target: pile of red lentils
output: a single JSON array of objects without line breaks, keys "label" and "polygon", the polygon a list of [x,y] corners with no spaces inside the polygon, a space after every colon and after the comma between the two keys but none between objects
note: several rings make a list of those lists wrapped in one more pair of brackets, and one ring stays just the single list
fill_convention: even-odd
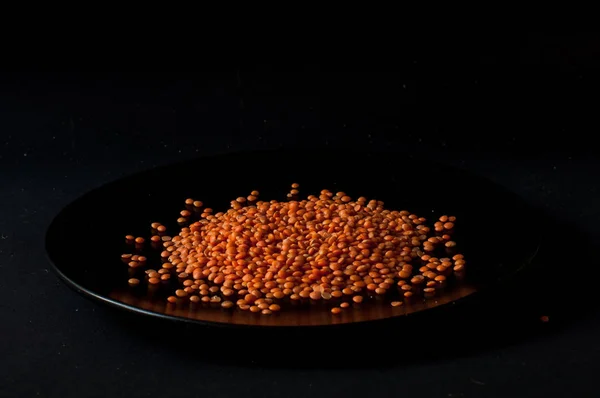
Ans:
[{"label": "pile of red lentils", "polygon": [[[230,210],[216,213],[201,202],[188,198],[177,222],[182,227],[176,236],[168,236],[166,226],[152,222],[151,246],[160,249],[161,269],[145,269],[145,279],[149,285],[157,285],[177,278],[178,288],[167,300],[170,304],[185,301],[210,304],[268,315],[279,311],[290,303],[308,301],[328,303],[333,314],[338,314],[347,308],[377,297],[390,299],[391,306],[399,306],[417,297],[430,298],[440,293],[451,277],[461,277],[465,270],[464,255],[456,253],[456,242],[452,239],[456,218],[444,215],[430,227],[426,225],[426,219],[406,211],[385,210],[383,202],[362,197],[354,200],[343,192],[321,191],[319,196],[310,195],[305,199],[299,200],[298,184],[293,184],[287,201],[260,201],[258,191],[232,201]],[[146,267],[146,256],[123,254],[121,259],[132,268]],[[145,246],[145,238],[128,235],[126,241],[140,250]],[[142,283],[139,278],[131,278],[128,283],[134,287]]]}]

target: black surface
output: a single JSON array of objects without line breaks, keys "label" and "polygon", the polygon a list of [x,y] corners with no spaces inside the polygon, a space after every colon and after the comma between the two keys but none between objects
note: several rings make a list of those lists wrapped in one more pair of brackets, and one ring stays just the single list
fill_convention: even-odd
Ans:
[{"label": "black surface", "polygon": [[[176,396],[192,394],[218,396],[341,396],[506,397],[597,396],[595,366],[600,358],[597,341],[600,324],[595,291],[600,193],[598,179],[600,171],[595,135],[599,128],[596,115],[598,83],[597,34],[551,35],[536,34],[503,45],[472,46],[467,53],[487,54],[485,59],[456,57],[431,63],[407,56],[401,64],[335,67],[319,65],[242,66],[239,80],[236,67],[213,67],[214,71],[155,67],[144,74],[86,73],[77,70],[94,70],[93,65],[72,65],[60,75],[38,63],[19,73],[19,67],[3,73],[0,100],[0,202],[3,208],[0,218],[0,313],[0,359],[3,371],[0,381],[0,396]],[[436,329],[423,330],[423,338],[404,342],[401,334],[368,330],[322,342],[328,349],[295,351],[292,344],[304,336],[267,340],[251,335],[216,336],[231,339],[226,351],[214,335],[125,318],[70,291],[50,270],[43,251],[43,234],[54,214],[81,194],[108,181],[156,165],[213,153],[271,148],[283,146],[388,149],[410,150],[441,162],[461,166],[509,188],[546,213],[554,224],[546,229],[550,240],[537,261],[538,269],[500,295],[467,312],[439,322]],[[257,365],[252,353],[258,347],[268,351],[273,366]],[[369,350],[385,350],[398,346],[383,363],[370,358]],[[342,173],[340,165],[323,165],[330,173]],[[198,184],[211,184],[209,170]],[[481,222],[504,222],[491,216]],[[549,315],[549,323],[539,322],[542,315]]]},{"label": "black surface", "polygon": [[[392,320],[389,324],[375,327],[402,330],[413,325],[398,322],[410,322],[416,314],[434,316],[443,310],[451,310],[464,300],[477,298],[480,293],[490,289],[497,289],[529,265],[539,249],[543,221],[537,212],[512,193],[482,178],[452,167],[393,152],[281,150],[246,152],[206,157],[162,167],[119,180],[87,193],[61,211],[50,225],[46,237],[46,249],[57,272],[76,291],[117,308],[155,317],[210,326],[309,327],[340,326],[362,322]],[[146,246],[141,252],[124,242],[124,235],[143,236],[149,242],[150,224],[159,220],[170,231],[180,231],[175,221],[186,197],[198,199],[216,212],[227,211],[229,201],[257,189],[263,201],[284,200],[292,180],[300,185],[302,199],[325,188],[335,192],[342,191],[355,198],[362,196],[383,201],[387,209],[406,210],[428,219],[430,227],[441,215],[448,214],[458,217],[453,238],[458,244],[455,249],[442,250],[431,255],[441,257],[462,253],[468,261],[468,274],[457,284],[454,277],[449,278],[450,284],[438,297],[429,300],[415,299],[400,308],[392,308],[387,300],[367,300],[358,308],[352,308],[335,317],[329,310],[334,304],[311,306],[296,306],[269,317],[242,311],[201,308],[166,303],[166,296],[181,286],[175,278],[165,286],[146,286],[145,282],[133,289],[127,286],[127,280],[134,276],[144,281],[144,268],[139,268],[136,273],[120,261],[120,254],[127,252],[142,253],[148,257],[147,268],[158,269],[161,263],[158,250]],[[369,166],[338,174],[322,173],[322,164],[342,164],[358,157]],[[311,159],[300,167],[274,170],[266,180],[258,170],[269,170],[273,164],[284,164],[292,159]],[[250,163],[256,172],[232,182],[230,169],[244,170]],[[213,184],[203,186],[192,183],[210,169]],[[490,226],[480,222],[491,215],[504,221]],[[336,330],[328,334],[352,333],[351,330]],[[436,325],[437,319],[430,319],[427,324]],[[510,244],[500,246],[509,237]]]}]

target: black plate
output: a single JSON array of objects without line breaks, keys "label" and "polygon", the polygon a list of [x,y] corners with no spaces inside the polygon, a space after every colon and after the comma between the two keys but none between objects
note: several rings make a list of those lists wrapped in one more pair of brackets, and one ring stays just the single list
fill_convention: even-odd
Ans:
[{"label": "black plate", "polygon": [[[92,191],[70,204],[54,219],[47,233],[46,246],[49,257],[60,277],[78,292],[119,308],[151,316],[208,325],[233,326],[321,326],[347,324],[394,318],[405,318],[469,298],[504,281],[518,272],[534,258],[540,242],[539,222],[535,212],[513,194],[484,179],[453,168],[393,153],[347,153],[348,152],[303,151],[271,151],[234,154],[203,158],[152,170],[119,180]],[[384,201],[386,208],[405,209],[432,220],[443,214],[457,215],[457,247],[468,259],[467,277],[440,297],[417,301],[397,308],[377,300],[334,316],[326,306],[297,307],[273,316],[263,316],[241,311],[191,306],[187,304],[168,305],[164,299],[165,287],[153,293],[144,286],[132,289],[127,286],[128,269],[120,260],[120,253],[131,252],[123,243],[125,234],[149,237],[150,222],[159,221],[173,231],[177,226],[175,222],[186,198],[192,197],[219,211],[227,209],[231,200],[255,190],[260,191],[262,200],[284,199],[292,182],[300,182],[301,196],[317,193],[322,189],[342,190],[353,197],[364,196]]]}]

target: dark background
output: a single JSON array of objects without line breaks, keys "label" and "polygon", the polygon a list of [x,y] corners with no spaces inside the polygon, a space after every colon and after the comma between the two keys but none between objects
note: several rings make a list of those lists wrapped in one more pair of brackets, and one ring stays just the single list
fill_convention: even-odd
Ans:
[{"label": "dark background", "polygon": [[[597,147],[600,34],[596,32],[557,34],[528,32],[498,35],[445,34],[433,40],[407,40],[379,56],[351,53],[334,60],[283,59],[277,62],[223,62],[204,58],[175,60],[157,55],[140,57],[122,52],[99,55],[94,52],[10,59],[0,69],[0,358],[0,396],[151,396],[155,395],[278,396],[282,395],[472,397],[597,396],[594,367],[600,355],[597,339],[600,322],[595,306],[596,273],[600,192],[600,152]],[[397,151],[462,167],[506,186],[547,215],[551,237],[529,277],[467,312],[433,326],[443,332],[426,334],[398,352],[390,352],[385,361],[373,358],[360,345],[360,336],[331,337],[331,348],[299,353],[285,337],[269,342],[258,336],[234,336],[226,343],[207,331],[180,331],[130,318],[78,296],[57,279],[45,257],[42,240],[48,223],[61,208],[86,191],[122,176],[181,159],[225,152],[293,146]],[[344,164],[323,164],[324,173],[346,173],[357,167],[370,167],[356,158]],[[268,346],[271,366],[248,355],[244,344]],[[175,333],[192,333],[194,344],[170,344]],[[338,363],[339,351],[356,350],[356,363]],[[254,172],[249,165],[231,169],[237,179]],[[377,331],[364,331],[369,347],[377,346]],[[209,169],[198,183],[211,187]],[[306,159],[272,167],[300,167]],[[391,340],[402,345],[402,330]],[[551,318],[547,324],[539,320],[544,314]],[[232,344],[240,344],[239,350],[225,349]]]}]

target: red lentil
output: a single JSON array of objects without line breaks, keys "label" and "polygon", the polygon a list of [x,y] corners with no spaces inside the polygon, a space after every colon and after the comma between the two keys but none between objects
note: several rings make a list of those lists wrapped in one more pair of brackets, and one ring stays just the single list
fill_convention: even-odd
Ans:
[{"label": "red lentil", "polygon": [[[241,196],[231,202],[231,208],[225,212],[215,212],[202,203],[188,198],[177,222],[183,227],[173,238],[165,235],[166,227],[157,222],[151,224],[152,230],[158,232],[150,241],[165,248],[160,254],[162,265],[158,271],[147,272],[149,284],[157,284],[177,274],[180,287],[168,301],[190,296],[189,301],[220,303],[223,308],[236,307],[267,315],[282,310],[280,305],[287,296],[291,300],[329,301],[348,296],[356,305],[375,295],[384,296],[396,289],[407,299],[422,292],[428,298],[442,288],[453,270],[459,279],[466,266],[463,254],[454,254],[451,259],[433,257],[438,251],[457,246],[452,238],[457,217],[444,215],[430,227],[425,225],[426,219],[406,211],[385,210],[383,202],[360,197],[354,201],[344,192],[321,191],[319,196],[310,195],[304,200],[299,199],[299,184],[293,183],[288,196],[289,202],[259,201],[259,191],[252,191],[248,197]],[[121,259],[133,268],[146,267],[147,257],[122,254]],[[143,248],[144,238],[126,235],[126,243],[135,243],[137,249]],[[350,306],[347,301],[330,310],[335,314]],[[391,306],[401,306],[403,301],[392,301]]]},{"label": "red lentil", "polygon": [[224,308],[228,309],[233,307],[234,305],[234,303],[230,301],[224,301],[221,303],[221,307]]}]

